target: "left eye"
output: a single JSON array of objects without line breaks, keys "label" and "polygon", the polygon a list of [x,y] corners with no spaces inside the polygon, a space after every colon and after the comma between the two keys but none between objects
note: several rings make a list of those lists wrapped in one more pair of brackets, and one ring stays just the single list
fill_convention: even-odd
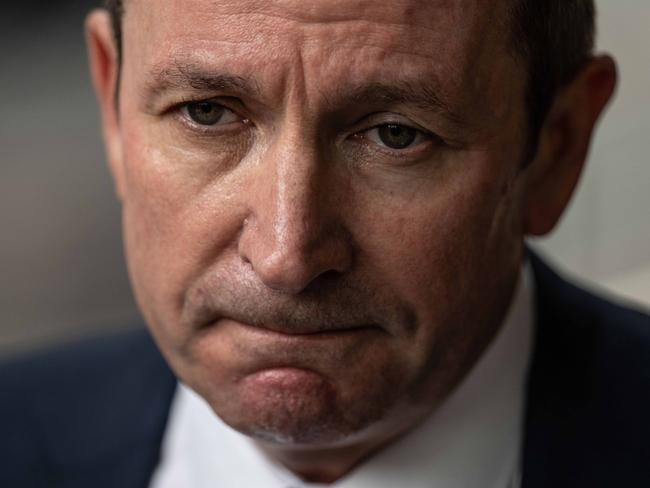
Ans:
[{"label": "left eye", "polygon": [[239,118],[236,114],[227,108],[215,102],[205,101],[188,103],[183,109],[183,110],[190,119],[197,124],[205,126],[212,126],[218,124],[224,124],[237,121]]},{"label": "left eye", "polygon": [[389,148],[398,150],[405,149],[415,144],[423,141],[427,137],[419,130],[405,125],[397,124],[385,124],[373,128],[366,132],[366,136],[369,140]]}]

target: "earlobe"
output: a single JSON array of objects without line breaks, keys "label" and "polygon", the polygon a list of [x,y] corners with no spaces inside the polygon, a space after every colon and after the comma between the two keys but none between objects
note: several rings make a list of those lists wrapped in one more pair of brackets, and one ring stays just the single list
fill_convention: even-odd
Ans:
[{"label": "earlobe", "polygon": [[524,229],[527,234],[539,236],[547,234],[555,227],[569,203],[579,180],[589,149],[594,129],[615,89],[617,77],[615,61],[609,56],[600,56],[590,60],[581,71],[556,97],[540,133],[538,152],[527,170],[527,183],[526,206],[524,210]]},{"label": "earlobe", "polygon": [[87,16],[85,24],[85,30],[91,78],[100,108],[104,140],[109,164],[114,180],[118,198],[123,199],[122,141],[119,123],[119,115],[117,103],[117,88],[119,72],[119,62],[109,14],[103,9],[96,9]]}]

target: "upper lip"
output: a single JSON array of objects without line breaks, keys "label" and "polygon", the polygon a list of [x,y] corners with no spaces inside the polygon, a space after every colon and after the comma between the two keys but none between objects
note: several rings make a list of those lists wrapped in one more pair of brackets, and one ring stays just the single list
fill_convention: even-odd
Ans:
[{"label": "upper lip", "polygon": [[288,326],[280,324],[251,324],[237,321],[247,326],[270,331],[286,335],[301,336],[350,332],[366,329],[373,328],[373,324],[342,325],[326,326],[316,324],[311,326],[307,325],[303,327]]},{"label": "upper lip", "polygon": [[307,335],[326,334],[348,332],[352,332],[363,329],[378,328],[377,324],[366,322],[345,323],[344,321],[331,323],[316,320],[312,321],[306,321],[287,318],[287,320],[267,320],[261,318],[245,317],[239,317],[235,314],[220,314],[217,316],[213,316],[206,320],[202,321],[200,328],[206,328],[218,325],[218,323],[225,320],[235,322],[241,325],[286,335]]},{"label": "upper lip", "polygon": [[287,335],[308,335],[350,332],[367,329],[378,329],[389,333],[389,329],[384,326],[384,319],[389,320],[387,314],[380,316],[376,313],[370,313],[363,307],[353,304],[346,304],[344,299],[335,301],[332,299],[320,301],[307,297],[304,301],[290,300],[279,300],[274,302],[261,298],[256,300],[250,299],[245,295],[238,299],[221,296],[215,293],[209,294],[205,292],[189,302],[185,308],[183,322],[193,329],[206,329],[217,327],[222,323],[230,321],[251,327]]}]

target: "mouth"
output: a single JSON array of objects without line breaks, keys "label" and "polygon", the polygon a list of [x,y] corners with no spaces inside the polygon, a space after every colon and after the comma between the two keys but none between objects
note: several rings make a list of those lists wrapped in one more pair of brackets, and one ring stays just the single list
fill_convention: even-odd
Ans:
[{"label": "mouth", "polygon": [[227,319],[220,320],[222,326],[227,324],[242,328],[254,333],[271,336],[283,337],[289,339],[316,339],[339,338],[343,336],[372,331],[377,332],[379,327],[372,324],[348,325],[341,325],[333,326],[331,325],[307,324],[303,326],[276,324],[253,324]]},{"label": "mouth", "polygon": [[[260,371],[289,369],[295,373],[295,369],[312,371],[334,375],[344,365],[355,364],[373,351],[385,346],[384,342],[387,338],[385,330],[374,324],[359,324],[339,326],[320,324],[296,327],[297,323],[281,324],[252,324],[227,318],[218,318],[204,328],[186,347],[192,350],[189,354],[199,357],[204,357],[206,362],[218,369],[225,369],[232,373],[234,378],[242,378]],[[281,373],[282,379],[287,375]]]},{"label": "mouth", "polygon": [[266,318],[262,317],[245,317],[229,314],[211,314],[211,317],[205,317],[195,326],[198,330],[232,328],[242,329],[261,334],[275,335],[298,338],[338,336],[370,331],[378,332],[384,330],[379,324],[359,321],[349,322],[344,319],[336,322],[326,322],[318,319],[311,322],[307,319],[298,320],[294,317],[270,316]]}]

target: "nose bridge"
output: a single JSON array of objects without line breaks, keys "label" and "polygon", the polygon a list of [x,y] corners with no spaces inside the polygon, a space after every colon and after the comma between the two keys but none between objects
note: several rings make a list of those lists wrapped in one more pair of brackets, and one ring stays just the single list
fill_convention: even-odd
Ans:
[{"label": "nose bridge", "polygon": [[293,125],[277,136],[273,144],[269,146],[259,165],[252,191],[250,216],[240,239],[240,255],[249,261],[259,278],[269,287],[294,293],[300,291],[319,275],[332,270],[341,272],[348,266],[350,254],[342,235],[336,212],[330,205],[330,197],[335,191],[327,163],[319,151],[316,131],[312,134],[303,127]]},{"label": "nose bridge", "polygon": [[320,210],[319,174],[322,191],[325,182],[323,177],[324,168],[319,167],[317,150],[300,137],[291,136],[278,143],[267,164],[271,166],[272,180],[268,181],[270,191],[272,196],[268,210],[271,215],[267,215],[268,221],[278,246],[284,250],[306,252],[322,229],[324,216]]}]

